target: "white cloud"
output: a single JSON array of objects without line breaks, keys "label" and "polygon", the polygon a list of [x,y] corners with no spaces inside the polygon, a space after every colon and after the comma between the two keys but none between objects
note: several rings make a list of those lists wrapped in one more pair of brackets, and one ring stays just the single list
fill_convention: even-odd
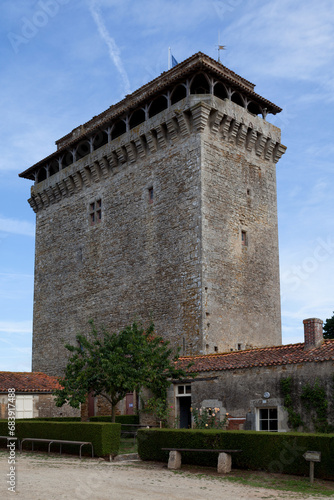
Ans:
[{"label": "white cloud", "polygon": [[[28,321],[0,321],[0,332],[2,332],[10,334],[14,334],[18,333],[23,334],[27,333],[31,334],[32,330],[32,321],[26,320]],[[2,338],[3,343],[7,341]]]},{"label": "white cloud", "polygon": [[89,5],[92,16],[97,26],[100,35],[106,44],[108,48],[109,54],[112,60],[120,74],[122,78],[124,86],[124,93],[129,95],[130,91],[130,86],[129,79],[120,56],[120,51],[114,39],[110,35],[104,23],[96,0],[92,0]]},{"label": "white cloud", "polygon": [[0,216],[0,231],[27,236],[34,237],[35,235],[35,225],[30,222]]},{"label": "white cloud", "polygon": [[[333,80],[330,76],[333,72],[332,66],[334,55],[334,4],[326,0],[315,3],[308,0],[301,2],[292,3],[291,0],[276,0],[269,2],[259,1],[249,4],[248,8],[238,21],[232,22],[224,32],[226,43],[232,47],[233,53],[230,57],[237,58],[239,67],[252,66],[252,74],[288,79],[297,81],[304,80],[316,81],[329,89],[333,90]],[[326,77],[322,74],[322,70],[326,70]],[[260,59],[257,54],[261,54]]]}]

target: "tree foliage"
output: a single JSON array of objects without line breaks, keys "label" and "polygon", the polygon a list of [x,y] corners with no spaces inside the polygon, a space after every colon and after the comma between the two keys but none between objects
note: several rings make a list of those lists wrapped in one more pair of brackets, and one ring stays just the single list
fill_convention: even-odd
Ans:
[{"label": "tree foliage", "polygon": [[324,336],[325,339],[334,339],[334,314],[333,312],[333,316],[325,321],[323,328]]},{"label": "tree foliage", "polygon": [[118,333],[109,333],[103,327],[100,333],[91,320],[91,333],[87,336],[79,334],[76,338],[78,346],[69,345],[65,346],[72,354],[66,367],[64,376],[60,381],[63,388],[55,391],[56,405],[61,406],[67,402],[73,407],[78,408],[80,404],[86,401],[87,395],[91,392],[94,396],[101,395],[111,404],[113,422],[115,418],[115,408],[117,403],[124,398],[128,392],[139,391],[142,386],[152,390],[155,398],[159,399],[164,398],[171,379],[181,379],[186,376],[186,372],[176,367],[175,362],[178,358],[178,354],[174,354],[168,343],[154,333],[154,326],[152,322],[146,331],[135,322]]}]

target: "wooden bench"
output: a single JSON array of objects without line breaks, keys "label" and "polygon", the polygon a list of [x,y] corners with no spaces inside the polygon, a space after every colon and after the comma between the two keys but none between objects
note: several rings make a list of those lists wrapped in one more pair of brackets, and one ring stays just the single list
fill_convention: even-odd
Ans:
[{"label": "wooden bench", "polygon": [[92,458],[94,455],[92,442],[82,442],[78,441],[62,440],[53,439],[31,438],[23,438],[21,442],[20,451],[21,453],[23,446],[23,442],[28,441],[32,442],[32,452],[34,449],[34,442],[44,443],[48,443],[48,453],[49,455],[50,451],[51,444],[55,443],[60,445],[60,449],[59,453],[61,454],[62,450],[62,444],[80,445],[79,455],[81,460],[81,455],[82,447],[85,445],[89,445],[91,446],[91,450]]},{"label": "wooden bench", "polygon": [[168,468],[174,470],[181,468],[181,452],[213,452],[218,453],[218,460],[217,469],[218,473],[226,473],[231,472],[232,464],[232,458],[231,454],[234,453],[242,452],[242,450],[234,450],[212,449],[198,449],[176,448],[162,448],[163,451],[169,451]]}]

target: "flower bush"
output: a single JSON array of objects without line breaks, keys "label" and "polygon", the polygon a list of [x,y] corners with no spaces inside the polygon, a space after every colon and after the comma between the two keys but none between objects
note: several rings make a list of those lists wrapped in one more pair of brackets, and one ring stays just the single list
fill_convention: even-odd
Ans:
[{"label": "flower bush", "polygon": [[228,417],[228,413],[225,414],[223,418],[221,418],[220,409],[218,408],[210,408],[202,407],[198,409],[196,408],[191,408],[191,410],[194,422],[194,427],[198,429],[222,429],[226,428]]}]

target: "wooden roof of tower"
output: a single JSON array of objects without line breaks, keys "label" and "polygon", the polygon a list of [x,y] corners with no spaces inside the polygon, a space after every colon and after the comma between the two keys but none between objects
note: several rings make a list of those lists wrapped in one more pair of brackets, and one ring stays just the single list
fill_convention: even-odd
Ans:
[{"label": "wooden roof of tower", "polygon": [[130,111],[133,111],[139,108],[149,100],[167,90],[172,86],[183,82],[189,76],[201,71],[208,73],[220,81],[221,83],[229,85],[235,91],[239,92],[256,103],[268,113],[275,114],[283,110],[273,103],[254,92],[255,85],[232,71],[219,62],[200,52],[198,52],[184,61],[159,76],[150,82],[144,85],[131,94],[127,95],[123,100],[111,106],[107,109],[60,139],[56,141],[57,151],[48,156],[27,169],[18,175],[21,177],[34,180],[34,173],[44,164],[56,158],[61,153],[87,137],[87,135],[102,128],[110,122],[123,116]]}]

